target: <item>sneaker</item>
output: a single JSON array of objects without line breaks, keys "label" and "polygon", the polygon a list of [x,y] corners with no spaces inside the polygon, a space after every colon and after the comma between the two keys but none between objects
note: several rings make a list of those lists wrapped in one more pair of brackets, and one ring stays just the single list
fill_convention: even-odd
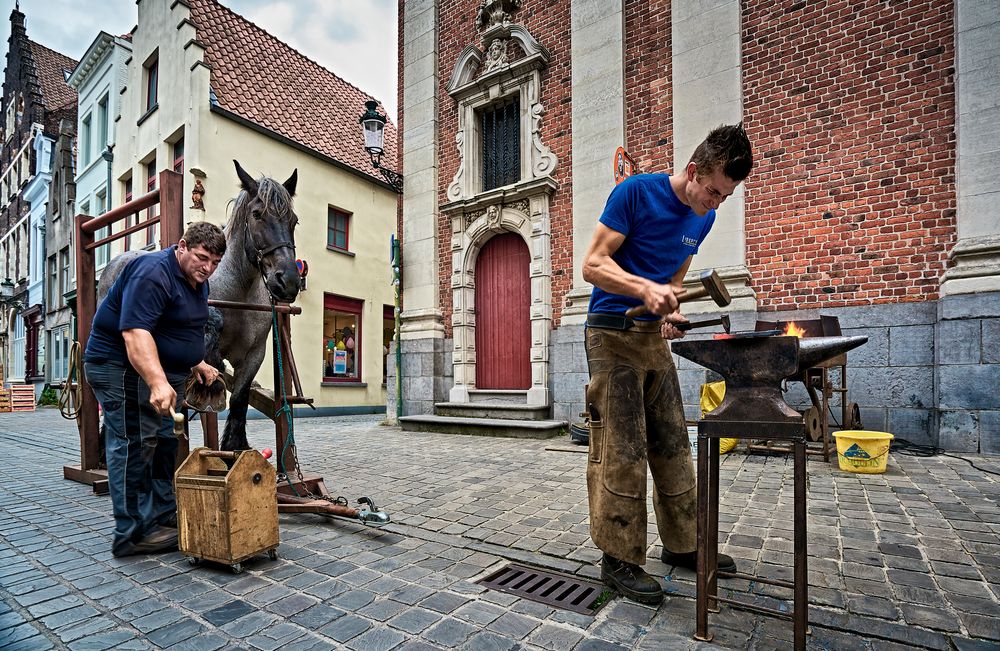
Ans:
[{"label": "sneaker", "polygon": [[639,566],[624,562],[608,555],[604,554],[602,559],[601,568],[602,581],[607,585],[616,589],[627,598],[645,604],[659,604],[663,599],[663,592],[660,584],[657,580],[650,576]]},{"label": "sneaker", "polygon": [[136,542],[127,542],[111,552],[117,557],[139,554],[146,554],[177,550],[178,538],[177,530],[173,528],[157,525],[146,534],[143,538]]},{"label": "sneaker", "polygon": [[[673,553],[664,548],[661,554],[661,561],[668,565],[684,568],[696,572],[697,570],[697,551],[685,553]],[[737,571],[737,567],[734,560],[731,556],[718,552],[717,557],[718,572],[723,573],[732,573]]]}]

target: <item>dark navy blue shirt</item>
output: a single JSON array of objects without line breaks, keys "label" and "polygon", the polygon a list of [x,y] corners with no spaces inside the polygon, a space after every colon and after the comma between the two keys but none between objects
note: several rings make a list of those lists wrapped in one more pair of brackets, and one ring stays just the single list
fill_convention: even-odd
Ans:
[{"label": "dark navy blue shirt", "polygon": [[[717,214],[712,209],[700,217],[676,196],[667,174],[642,174],[629,177],[612,190],[599,222],[624,235],[624,242],[611,257],[624,271],[666,285],[690,256],[695,255],[714,223]],[[610,293],[596,287],[592,291],[589,312],[620,314],[643,302],[635,298]],[[639,319],[659,319],[658,315],[647,315]]]},{"label": "dark navy blue shirt", "polygon": [[161,365],[166,372],[186,373],[204,358],[204,329],[208,316],[208,281],[193,288],[183,273],[176,258],[175,247],[139,256],[127,264],[98,308],[93,323],[84,358],[88,362],[116,361],[129,364],[122,330],[141,329],[149,331],[153,336]]}]

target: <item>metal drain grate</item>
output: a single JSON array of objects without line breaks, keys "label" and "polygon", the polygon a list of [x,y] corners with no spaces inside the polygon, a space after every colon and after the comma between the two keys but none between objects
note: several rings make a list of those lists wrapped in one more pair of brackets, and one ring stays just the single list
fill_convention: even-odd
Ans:
[{"label": "metal drain grate", "polygon": [[596,607],[592,607],[602,594],[604,587],[600,584],[561,574],[517,564],[510,564],[477,582],[486,587],[516,595],[530,600],[587,615],[594,615],[607,601],[602,599]]}]

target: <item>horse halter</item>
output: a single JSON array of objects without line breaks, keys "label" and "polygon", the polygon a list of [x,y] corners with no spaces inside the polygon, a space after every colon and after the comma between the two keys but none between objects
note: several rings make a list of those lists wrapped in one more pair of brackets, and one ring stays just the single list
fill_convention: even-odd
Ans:
[{"label": "horse halter", "polygon": [[296,246],[291,242],[286,240],[274,244],[265,248],[261,247],[257,244],[249,225],[249,217],[244,220],[246,235],[254,250],[255,260],[255,264],[263,277],[264,271],[262,265],[264,257],[281,248],[290,248],[294,257]]},{"label": "horse halter", "polygon": [[281,248],[287,248],[291,249],[293,258],[295,254],[295,245],[291,242],[286,240],[274,244],[265,248],[261,247],[257,244],[249,225],[249,216],[244,221],[246,236],[254,250],[255,260],[255,264],[261,277],[264,288],[267,292],[273,306],[274,302],[278,300],[268,286],[265,272],[263,268],[263,261],[264,257]]}]

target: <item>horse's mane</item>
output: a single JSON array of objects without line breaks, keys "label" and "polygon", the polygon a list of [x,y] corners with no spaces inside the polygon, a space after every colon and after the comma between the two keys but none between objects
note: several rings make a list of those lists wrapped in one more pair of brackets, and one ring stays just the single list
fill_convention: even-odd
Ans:
[{"label": "horse's mane", "polygon": [[[261,210],[266,215],[286,219],[292,215],[291,208],[291,197],[283,184],[269,177],[262,177],[257,181],[258,185],[256,197],[262,202]],[[233,244],[239,244],[241,249],[247,231],[245,226],[250,216],[251,195],[245,189],[241,189],[240,193],[229,202],[232,206],[231,217],[223,231],[231,249]],[[237,264],[241,269],[251,264],[242,254],[238,259]]]}]

